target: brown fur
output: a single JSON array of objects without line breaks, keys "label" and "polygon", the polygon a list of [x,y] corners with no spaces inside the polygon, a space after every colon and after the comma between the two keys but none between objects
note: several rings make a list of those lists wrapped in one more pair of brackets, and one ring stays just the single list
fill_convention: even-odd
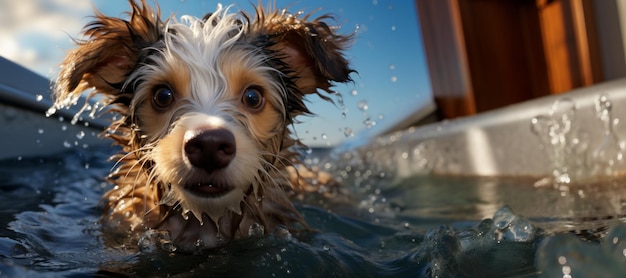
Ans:
[{"label": "brown fur", "polygon": [[[318,88],[329,93],[333,82],[349,82],[351,70],[342,54],[352,37],[337,34],[324,21],[330,18],[326,16],[311,20],[309,15],[300,18],[285,11],[266,11],[258,6],[254,17],[242,13],[244,31],[239,40],[267,56],[266,63],[278,71],[286,92],[280,106],[280,98],[267,100],[269,105],[253,113],[243,112],[248,123],[248,132],[255,135],[256,145],[263,153],[264,168],[258,170],[266,173],[245,191],[245,195],[240,203],[233,204],[217,218],[203,213],[195,218],[182,215],[181,208],[164,200],[170,186],[154,172],[156,160],[165,162],[174,177],[183,162],[166,160],[180,149],[182,136],[174,137],[181,114],[155,111],[141,99],[142,87],[136,87],[130,77],[161,47],[167,22],[160,21],[160,11],[151,9],[143,0],[139,3],[130,0],[131,10],[128,20],[110,17],[98,12],[84,31],[85,40],[77,41],[78,47],[68,53],[55,86],[56,108],[61,109],[74,105],[79,95],[92,88],[91,96],[97,94],[105,97],[101,100],[117,118],[104,133],[123,149],[120,154],[113,157],[119,165],[108,178],[116,186],[104,195],[105,211],[102,224],[107,232],[135,237],[148,229],[168,230],[174,238],[174,243],[185,249],[196,244],[199,239],[207,246],[214,246],[225,240],[247,237],[251,226],[260,223],[268,233],[277,226],[298,223],[301,228],[309,228],[289,200],[290,191],[300,189],[296,172],[286,170],[297,161],[293,148],[302,144],[292,137],[287,127],[292,124],[297,116],[310,113],[302,99],[309,94],[319,94]],[[252,84],[269,87],[264,75],[246,72],[250,69],[231,66],[242,64],[232,61],[239,56],[234,53],[221,63],[232,94],[224,97],[227,101],[237,100],[239,91]],[[147,86],[162,79],[168,82],[180,99],[190,99],[191,66],[181,61],[174,61],[159,69],[163,76],[153,76],[141,86]],[[174,127],[167,127],[169,121]]]}]

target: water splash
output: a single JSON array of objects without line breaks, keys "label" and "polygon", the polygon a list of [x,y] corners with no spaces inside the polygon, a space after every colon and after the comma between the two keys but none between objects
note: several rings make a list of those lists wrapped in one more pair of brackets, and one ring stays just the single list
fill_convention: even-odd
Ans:
[{"label": "water splash", "polygon": [[618,224],[610,229],[605,237],[601,240],[599,245],[591,242],[582,241],[571,234],[558,234],[545,240],[537,252],[536,261],[537,268],[543,273],[542,277],[591,277],[596,276],[601,272],[603,277],[622,277],[626,270],[625,247],[624,243],[626,238],[626,224]]},{"label": "water splash", "polygon": [[625,144],[619,138],[614,130],[615,125],[620,121],[613,116],[613,104],[606,95],[600,94],[597,98],[595,104],[595,114],[602,124],[602,141],[594,148],[590,147],[590,135],[577,129],[575,115],[577,111],[575,103],[570,99],[566,98],[558,99],[553,105],[549,113],[535,117],[531,121],[531,131],[538,136],[553,166],[552,175],[537,182],[534,186],[542,186],[551,185],[565,193],[569,191],[569,184],[574,182],[578,183],[591,181],[617,175],[625,167],[624,156]]},{"label": "water splash", "polygon": [[553,163],[552,177],[547,180],[543,180],[541,183],[553,181],[558,184],[567,184],[571,182],[570,170],[567,159],[569,151],[568,147],[571,141],[570,134],[572,130],[572,125],[576,111],[576,106],[574,101],[568,98],[563,98],[555,101],[552,106],[548,114],[534,117],[531,121],[531,129],[534,134],[538,136],[550,159]]},{"label": "water splash", "polygon": [[505,240],[517,242],[529,242],[533,240],[536,234],[535,228],[528,219],[523,218],[516,215],[509,206],[504,206],[495,213],[493,217],[494,236],[497,241]]},{"label": "water splash", "polygon": [[618,121],[614,119],[612,114],[613,104],[605,95],[600,95],[596,100],[595,107],[597,116],[602,123],[604,136],[601,142],[589,155],[588,162],[590,168],[593,174],[605,175],[608,176],[615,175],[619,169],[623,167],[624,163],[624,146],[619,139],[613,128]]}]

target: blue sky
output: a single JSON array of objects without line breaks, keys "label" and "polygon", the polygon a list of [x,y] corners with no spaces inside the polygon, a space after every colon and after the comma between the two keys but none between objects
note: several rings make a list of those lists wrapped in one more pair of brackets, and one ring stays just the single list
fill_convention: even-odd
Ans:
[{"label": "blue sky", "polygon": [[[416,10],[413,1],[357,0],[324,0],[312,1],[276,0],[276,7],[288,7],[291,12],[301,11],[308,12],[320,9],[316,14],[331,13],[336,16],[341,33],[357,32],[356,40],[351,49],[346,53],[353,66],[359,73],[353,76],[355,82],[334,88],[342,95],[343,103],[334,97],[336,106],[314,97],[309,97],[310,109],[318,116],[300,118],[301,124],[296,126],[297,135],[310,146],[336,145],[344,141],[369,136],[380,132],[433,100],[422,45]],[[122,16],[128,9],[127,1],[117,0],[27,0],[23,1],[0,1],[0,55],[54,80],[58,65],[62,61],[64,53],[72,47],[71,37],[77,37],[82,26],[88,22],[94,6],[109,16]],[[159,4],[164,17],[172,15],[177,18],[186,14],[199,17],[214,10],[218,3],[233,5],[232,10],[251,10],[253,1],[246,0],[242,1],[236,0],[223,1],[161,0]]]}]

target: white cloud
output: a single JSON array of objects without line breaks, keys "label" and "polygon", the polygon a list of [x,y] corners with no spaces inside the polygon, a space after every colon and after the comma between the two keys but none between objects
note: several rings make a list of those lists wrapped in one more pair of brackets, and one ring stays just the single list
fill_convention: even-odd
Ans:
[{"label": "white cloud", "polygon": [[0,1],[0,55],[45,76],[50,76],[56,71],[56,67],[61,61],[65,51],[71,47],[70,38],[77,35],[87,20],[86,16],[92,14],[92,7],[89,1],[55,0],[27,0],[23,1]]}]

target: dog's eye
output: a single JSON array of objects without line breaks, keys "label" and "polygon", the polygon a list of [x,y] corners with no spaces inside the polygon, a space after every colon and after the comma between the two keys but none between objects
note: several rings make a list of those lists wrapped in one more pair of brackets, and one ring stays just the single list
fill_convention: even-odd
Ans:
[{"label": "dog's eye", "polygon": [[159,109],[164,109],[170,106],[174,101],[174,94],[170,88],[168,87],[158,87],[154,92],[152,101],[154,106]]},{"label": "dog's eye", "polygon": [[252,88],[247,88],[244,92],[242,98],[242,103],[251,110],[256,111],[260,110],[263,106],[265,104],[265,100],[262,94],[258,88],[250,87]]}]

